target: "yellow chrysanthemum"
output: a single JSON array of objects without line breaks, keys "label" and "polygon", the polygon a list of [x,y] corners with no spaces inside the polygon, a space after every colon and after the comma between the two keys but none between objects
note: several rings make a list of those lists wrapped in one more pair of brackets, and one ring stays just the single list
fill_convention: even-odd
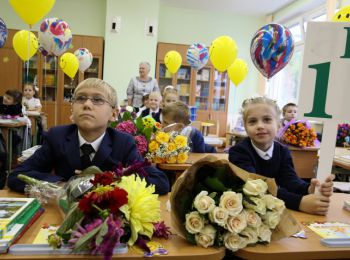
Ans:
[{"label": "yellow chrysanthemum", "polygon": [[142,119],[143,121],[144,128],[145,127],[152,127],[154,126],[156,122],[153,117],[149,116],[147,116]]},{"label": "yellow chrysanthemum", "polygon": [[175,143],[170,142],[169,144],[168,142],[168,151],[170,152],[176,150],[176,146]]},{"label": "yellow chrysanthemum", "polygon": [[184,163],[186,162],[188,158],[188,154],[186,153],[179,153],[177,157],[177,162],[180,163]]},{"label": "yellow chrysanthemum", "polygon": [[175,137],[174,141],[177,147],[180,148],[185,147],[187,144],[187,137],[185,136],[179,135]]},{"label": "yellow chrysanthemum", "polygon": [[159,144],[155,141],[151,141],[149,144],[149,151],[152,152],[156,151],[159,147]]},{"label": "yellow chrysanthemum", "polygon": [[167,143],[169,142],[169,138],[170,138],[169,134],[159,131],[161,132],[157,132],[156,137],[156,141],[160,143]]},{"label": "yellow chrysanthemum", "polygon": [[129,245],[133,245],[137,239],[139,234],[144,235],[151,238],[153,234],[153,223],[160,221],[161,217],[160,212],[160,202],[157,194],[152,194],[156,191],[154,185],[147,186],[146,180],[134,175],[128,176],[123,176],[120,183],[117,184],[117,186],[127,191],[128,195],[128,203],[122,206],[120,209],[124,214],[126,219],[129,221],[131,230],[131,236],[128,242]]},{"label": "yellow chrysanthemum", "polygon": [[172,156],[172,157],[166,159],[166,162],[171,164],[176,163],[177,159],[176,156]]}]

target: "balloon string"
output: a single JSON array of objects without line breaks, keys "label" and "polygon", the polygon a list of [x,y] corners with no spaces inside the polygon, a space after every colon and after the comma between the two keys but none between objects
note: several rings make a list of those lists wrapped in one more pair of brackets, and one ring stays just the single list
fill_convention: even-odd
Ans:
[{"label": "balloon string", "polygon": [[54,66],[55,76],[55,93],[54,97],[55,105],[55,127],[57,124],[57,105],[58,107],[57,100],[57,94],[58,96],[57,91],[57,58],[58,57],[54,56],[54,64],[55,68]]},{"label": "balloon string", "polygon": [[28,37],[27,52],[27,57],[28,59],[26,60],[27,66],[26,75],[26,79],[24,83],[30,83],[29,80],[29,61],[30,45],[30,32],[29,30]]},{"label": "balloon string", "polygon": [[46,73],[47,69],[46,67],[47,59],[45,55],[44,57],[44,78],[43,82],[44,80],[43,88],[44,92],[44,96],[43,98],[45,102],[45,111],[48,111],[46,110],[47,108],[47,94],[46,90],[47,92],[46,79]]}]

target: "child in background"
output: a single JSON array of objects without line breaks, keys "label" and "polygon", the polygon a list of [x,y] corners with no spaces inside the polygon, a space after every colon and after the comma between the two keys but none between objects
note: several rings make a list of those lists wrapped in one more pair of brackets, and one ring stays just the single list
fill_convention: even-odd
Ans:
[{"label": "child in background", "polygon": [[25,84],[23,90],[23,95],[22,104],[26,107],[27,111],[33,111],[40,112],[42,107],[41,103],[39,98],[37,98],[37,93],[36,93],[34,85],[30,84]]},{"label": "child in background", "polygon": [[282,107],[282,113],[283,117],[281,121],[282,127],[286,125],[286,124],[292,120],[296,120],[297,116],[297,105],[293,103],[289,103]]},{"label": "child in background", "polygon": [[[265,97],[259,97],[245,100],[242,107],[243,119],[245,127],[248,137],[241,142],[230,148],[229,153],[229,161],[234,164],[249,172],[260,174],[267,177],[274,178],[278,187],[277,197],[283,200],[288,208],[313,214],[326,215],[329,205],[333,189],[333,175],[328,176],[324,183],[320,184],[317,179],[312,179],[310,184],[300,179],[296,174],[290,152],[287,147],[282,145],[274,140],[277,132],[280,115],[280,110],[274,101]],[[316,187],[320,187],[320,194],[314,194]]]},{"label": "child in background", "polygon": [[139,117],[145,109],[149,108],[149,93],[145,93],[142,98],[142,103],[144,104],[140,107],[138,112],[137,113],[137,117]]},{"label": "child in background", "polygon": [[162,110],[160,107],[160,106],[162,99],[160,92],[151,92],[149,95],[149,100],[148,102],[149,108],[145,109],[141,114],[142,117],[146,117],[146,116],[150,115],[158,122],[160,122],[160,115]]},{"label": "child in background", "polygon": [[179,101],[179,98],[177,90],[173,88],[169,88],[163,92],[163,99],[162,106],[163,108],[172,103]]},{"label": "child in background", "polygon": [[23,116],[24,111],[22,107],[22,94],[20,91],[16,90],[7,90],[2,98],[1,96],[0,99],[0,113],[1,117],[6,118],[17,118]]},{"label": "child in background", "polygon": [[162,124],[163,128],[168,126],[169,128],[173,124],[177,123],[181,125],[180,129],[174,129],[180,132],[180,134],[188,137],[191,150],[191,152],[197,153],[216,152],[211,146],[204,143],[204,139],[202,133],[197,129],[190,126],[190,114],[188,106],[182,102],[178,101],[170,104],[163,108],[162,113]]}]

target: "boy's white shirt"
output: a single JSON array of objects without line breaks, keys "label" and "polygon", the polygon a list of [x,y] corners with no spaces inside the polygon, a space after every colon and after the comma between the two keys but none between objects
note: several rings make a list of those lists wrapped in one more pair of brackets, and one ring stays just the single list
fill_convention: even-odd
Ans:
[{"label": "boy's white shirt", "polygon": [[255,146],[252,140],[251,139],[251,143],[253,147],[260,157],[265,160],[268,160],[272,158],[274,146],[274,141],[272,144],[270,148],[266,151],[264,151]]},{"label": "boy's white shirt", "polygon": [[[104,136],[105,136],[105,132],[98,138],[93,142],[91,143],[87,142],[81,135],[79,130],[78,129],[79,146],[80,148],[84,143],[89,144],[94,148],[95,152],[91,153],[90,156],[91,161],[92,161],[95,155],[98,150]],[[82,156],[83,155],[81,149],[80,152],[80,156]]]}]

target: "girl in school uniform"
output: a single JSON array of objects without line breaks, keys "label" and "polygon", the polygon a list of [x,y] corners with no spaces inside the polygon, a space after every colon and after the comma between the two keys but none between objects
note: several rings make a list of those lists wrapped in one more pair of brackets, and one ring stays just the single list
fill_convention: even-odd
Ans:
[{"label": "girl in school uniform", "polygon": [[[334,176],[332,175],[326,178],[325,182],[321,184],[317,179],[313,179],[308,183],[299,178],[296,174],[290,152],[287,147],[281,144],[275,140],[279,124],[280,114],[280,110],[275,101],[265,97],[258,97],[245,100],[242,106],[243,120],[248,137],[229,149],[229,161],[241,168],[249,172],[260,174],[267,177],[274,178],[279,188],[277,193],[277,197],[285,202],[287,208],[313,214],[326,215],[329,207],[330,199],[333,189],[333,182]],[[320,194],[315,193],[315,188],[319,186]]]}]

